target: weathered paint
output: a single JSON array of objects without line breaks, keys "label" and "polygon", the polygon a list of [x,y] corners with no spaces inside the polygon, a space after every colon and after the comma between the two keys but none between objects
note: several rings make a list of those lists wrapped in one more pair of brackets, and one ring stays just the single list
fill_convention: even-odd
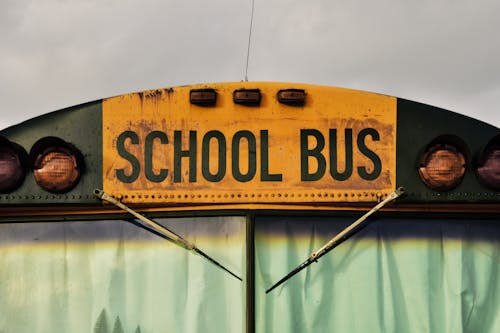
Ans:
[{"label": "weathered paint", "polygon": [[[464,210],[470,210],[498,209],[500,194],[478,182],[474,169],[481,151],[493,137],[500,135],[499,128],[446,110],[397,98],[344,89],[288,83],[243,82],[168,88],[125,95],[83,104],[43,115],[0,131],[1,136],[29,151],[35,142],[46,136],[56,136],[78,148],[84,158],[84,170],[78,186],[65,193],[49,193],[35,183],[30,167],[22,185],[14,191],[0,194],[1,216],[15,210],[20,216],[27,211],[15,208],[21,206],[101,205],[101,201],[92,194],[95,188],[103,189],[131,204],[145,204],[142,208],[165,208],[169,210],[273,209],[291,209],[338,210],[340,206],[350,209],[359,201],[368,206],[400,186],[405,186],[407,195],[399,200],[398,209],[402,203],[412,205],[413,209],[422,209],[422,204],[433,203],[425,210],[440,211],[453,211],[452,205],[457,202],[469,204]],[[459,137],[466,145],[466,172],[462,182],[454,190],[438,191],[428,189],[418,177],[418,158],[429,143],[441,134]],[[232,99],[232,91],[243,88],[260,90],[263,96],[260,106],[249,107],[235,104]],[[189,89],[213,88],[217,90],[217,101],[214,106],[204,107],[189,104]],[[276,94],[280,89],[303,89],[307,93],[305,106],[291,106],[278,103]],[[178,156],[188,155],[188,144],[193,130],[196,134],[197,155],[190,174],[189,157],[180,157],[182,168],[171,166],[177,140]],[[352,174],[345,175],[345,134],[352,138]],[[118,181],[116,171],[121,170],[121,178],[131,176],[132,163],[122,156],[134,157],[139,168],[136,179],[129,178],[130,184]],[[118,154],[117,145],[120,134],[136,132],[138,144],[134,144],[131,136],[121,136],[122,155]],[[330,159],[330,136],[337,138],[338,153],[332,154],[335,164]],[[219,147],[225,141],[225,169],[219,167]],[[318,156],[324,156],[324,173],[316,175]],[[372,180],[365,180],[360,175],[358,167],[377,176]],[[239,163],[233,164],[233,139],[236,143]],[[308,164],[305,181],[300,168],[306,160]],[[373,173],[374,160],[380,161],[380,172]],[[315,150],[318,137],[324,141],[324,148]],[[146,164],[146,140],[151,158]],[[364,146],[360,149],[358,139],[361,132]],[[249,139],[254,159],[249,159]],[[338,166],[333,178],[331,164]],[[301,146],[301,135],[308,143]],[[204,137],[206,158],[203,164]],[[248,170],[249,161],[256,170]],[[375,141],[372,128],[380,139]]]},{"label": "weathered paint", "polygon": [[0,134],[24,148],[28,154],[34,143],[45,137],[55,136],[71,144],[79,149],[84,158],[83,173],[78,184],[70,191],[66,193],[51,193],[44,190],[35,182],[32,171],[28,172],[22,186],[14,192],[4,194],[0,194],[0,204],[14,205],[19,204],[29,205],[68,204],[85,204],[98,203],[92,191],[97,187],[102,186],[102,145],[100,144],[102,136],[101,132],[102,128],[101,101],[96,101],[45,114],[4,130]]},{"label": "weathered paint", "polygon": [[[121,197],[123,201],[140,203],[147,202],[192,203],[291,202],[377,201],[378,197],[395,190],[396,134],[396,98],[359,91],[307,85],[291,85],[268,83],[230,83],[156,90],[113,97],[103,101],[103,179],[104,191]],[[217,102],[213,108],[189,104],[189,90],[208,87],[217,90]],[[282,105],[277,100],[276,93],[283,88],[305,89],[307,95],[305,105],[300,107]],[[240,88],[261,90],[262,100],[259,107],[251,107],[234,104],[232,98],[233,91]]]},{"label": "weathered paint", "polygon": [[[450,111],[427,105],[398,98],[397,143],[397,186],[405,186],[407,190],[406,201],[447,202],[489,202],[493,201],[500,202],[500,192],[489,189],[479,182],[474,170],[478,156],[491,139],[500,134],[500,130],[493,126]],[[444,135],[456,136],[464,141],[466,148],[466,170],[464,178],[456,188],[448,191],[434,191],[427,187],[418,176],[419,159],[428,144],[436,138]]]}]

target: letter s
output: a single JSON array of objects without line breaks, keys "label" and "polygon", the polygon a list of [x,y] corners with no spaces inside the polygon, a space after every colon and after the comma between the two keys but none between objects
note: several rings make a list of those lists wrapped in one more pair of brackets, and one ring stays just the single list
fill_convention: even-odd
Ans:
[{"label": "letter s", "polygon": [[358,148],[360,152],[371,160],[373,164],[373,170],[370,174],[367,170],[366,166],[358,167],[358,172],[361,178],[367,180],[373,180],[377,178],[380,174],[382,169],[382,163],[380,157],[374,152],[367,147],[365,143],[365,137],[369,135],[372,137],[373,141],[379,141],[380,137],[379,133],[373,128],[365,128],[358,133],[357,142]]},{"label": "letter s", "polygon": [[139,138],[136,132],[130,131],[123,131],[117,139],[117,150],[119,155],[123,158],[130,162],[132,169],[131,175],[126,175],[124,169],[115,169],[116,176],[119,180],[125,183],[131,183],[135,181],[138,177],[140,172],[140,164],[138,159],[133,154],[126,150],[125,145],[125,140],[130,139],[132,144],[139,144]]}]

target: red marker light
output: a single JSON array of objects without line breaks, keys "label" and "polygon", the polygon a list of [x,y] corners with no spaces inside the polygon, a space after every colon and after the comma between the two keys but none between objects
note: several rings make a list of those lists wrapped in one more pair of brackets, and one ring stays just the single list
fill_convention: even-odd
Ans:
[{"label": "red marker light", "polygon": [[488,145],[479,158],[479,163],[476,169],[476,173],[481,182],[486,186],[496,191],[500,191],[500,136],[496,136]]},{"label": "red marker light", "polygon": [[0,193],[8,193],[18,188],[24,180],[26,172],[23,161],[25,159],[22,148],[16,150],[16,146],[5,138],[0,138]]}]

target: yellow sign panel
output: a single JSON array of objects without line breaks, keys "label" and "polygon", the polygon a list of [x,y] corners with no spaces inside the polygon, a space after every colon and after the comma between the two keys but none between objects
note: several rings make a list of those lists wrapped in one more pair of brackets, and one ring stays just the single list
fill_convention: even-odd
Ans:
[{"label": "yellow sign panel", "polygon": [[[387,96],[344,89],[307,85],[243,82],[172,88],[117,96],[103,101],[103,182],[105,191],[121,197],[124,202],[181,203],[277,203],[375,201],[379,196],[395,190],[396,123],[396,98]],[[303,89],[306,94],[305,104],[301,106],[281,104],[276,97],[279,90],[288,88]],[[218,93],[215,106],[199,106],[190,103],[190,90],[212,88]],[[259,106],[247,106],[234,103],[233,92],[240,89],[259,89],[262,97]]]}]

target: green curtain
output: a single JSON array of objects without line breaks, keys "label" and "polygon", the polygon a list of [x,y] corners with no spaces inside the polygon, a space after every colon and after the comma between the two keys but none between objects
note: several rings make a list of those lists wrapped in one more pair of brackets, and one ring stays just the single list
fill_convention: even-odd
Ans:
[{"label": "green curtain", "polygon": [[[362,230],[269,294],[264,291],[300,263],[335,234],[352,222],[353,218],[313,217],[257,217],[255,223],[255,312],[257,332],[482,332],[500,332],[500,221],[477,220],[385,219],[373,220]],[[200,257],[126,221],[80,221],[72,222],[0,223],[0,332],[243,332],[245,325],[245,284]],[[240,217],[156,219],[195,244],[245,280],[245,217]]]},{"label": "green curtain", "polygon": [[[81,221],[77,222],[0,223],[0,333],[43,332],[82,332],[111,333],[128,332],[240,332],[244,330],[245,314],[245,285],[241,282],[205,259],[129,222],[123,221]],[[245,217],[214,217],[204,218],[156,219],[191,242],[244,279],[245,269]]]},{"label": "green curtain", "polygon": [[500,332],[500,221],[469,220],[391,219],[373,220],[364,228],[320,259],[268,294],[264,292],[341,230],[353,222],[355,218],[293,217],[263,217],[257,219],[255,228],[256,268],[256,332],[379,332],[383,333],[422,332],[451,333],[467,332],[476,333]]}]

